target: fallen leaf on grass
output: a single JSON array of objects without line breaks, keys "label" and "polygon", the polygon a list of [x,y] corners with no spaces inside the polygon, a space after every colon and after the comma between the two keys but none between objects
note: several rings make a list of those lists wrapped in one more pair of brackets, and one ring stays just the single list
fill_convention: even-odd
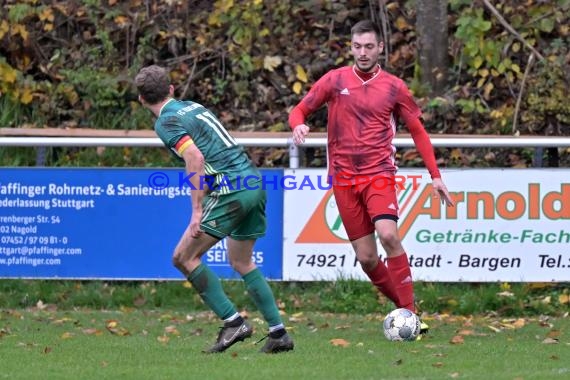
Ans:
[{"label": "fallen leaf on grass", "polygon": [[35,347],[39,344],[33,342],[27,343],[23,342],[19,342],[17,345],[17,347],[27,347],[27,348],[31,347]]},{"label": "fallen leaf on grass", "polygon": [[52,324],[56,325],[60,325],[65,323],[67,322],[71,322],[78,323],[74,319],[66,317],[59,319],[53,321]]},{"label": "fallen leaf on grass", "polygon": [[546,320],[543,320],[539,321],[539,326],[542,327],[552,327],[552,324],[550,323]]},{"label": "fallen leaf on grass", "polygon": [[349,342],[344,339],[332,339],[331,338],[330,343],[334,346],[348,347],[350,344]]},{"label": "fallen leaf on grass", "polygon": [[73,333],[68,332],[64,332],[61,336],[61,339],[69,339],[73,337]]},{"label": "fallen leaf on grass", "polygon": [[455,373],[451,373],[449,376],[452,378],[457,378],[461,375],[457,372],[453,372]]},{"label": "fallen leaf on grass", "polygon": [[546,338],[541,342],[544,344],[558,344],[559,342],[559,340],[554,338]]},{"label": "fallen leaf on grass", "polygon": [[433,363],[432,366],[438,368],[442,367],[445,365],[441,362],[435,362],[437,363]]},{"label": "fallen leaf on grass", "polygon": [[501,329],[495,327],[491,325],[486,326],[493,331],[498,333],[501,332]]},{"label": "fallen leaf on grass", "polygon": [[547,335],[548,338],[556,338],[560,336],[560,330],[554,330],[554,329],[550,331],[549,332]]},{"label": "fallen leaf on grass", "polygon": [[121,336],[125,336],[130,335],[130,332],[126,329],[122,327],[119,326],[119,322],[115,320],[108,320],[106,324],[107,329],[111,334]]},{"label": "fallen leaf on grass", "polygon": [[170,338],[168,336],[164,335],[162,336],[157,337],[157,340],[161,343],[165,344],[168,343],[168,342]]},{"label": "fallen leaf on grass", "polygon": [[51,352],[53,350],[51,349],[53,348],[49,347],[46,346],[43,351],[44,354],[47,354]]},{"label": "fallen leaf on grass", "polygon": [[95,328],[86,328],[81,331],[86,335],[95,335],[97,336],[102,335],[103,332],[102,331]]},{"label": "fallen leaf on grass", "polygon": [[404,362],[403,361],[402,359],[399,359],[397,360],[392,364],[396,365],[400,365]]},{"label": "fallen leaf on grass", "polygon": [[570,294],[563,294],[559,295],[559,303],[562,304],[570,304]]},{"label": "fallen leaf on grass", "polygon": [[458,333],[458,335],[468,336],[469,335],[474,335],[474,331],[472,330],[459,330]]},{"label": "fallen leaf on grass", "polygon": [[513,324],[514,327],[516,328],[520,328],[524,327],[526,322],[525,321],[523,318],[518,318]]},{"label": "fallen leaf on grass", "polygon": [[109,328],[107,329],[111,334],[119,336],[126,336],[130,335],[130,332],[124,328],[120,327],[118,328]]},{"label": "fallen leaf on grass", "polygon": [[31,343],[19,342],[15,345],[18,347],[30,347],[37,346],[37,343]]},{"label": "fallen leaf on grass", "polygon": [[455,335],[457,336],[452,337],[450,341],[451,344],[462,344],[464,343],[464,339],[463,336],[459,335]]},{"label": "fallen leaf on grass", "polygon": [[164,328],[165,332],[165,333],[174,335],[179,336],[180,334],[181,333],[177,330],[176,326],[171,325]]},{"label": "fallen leaf on grass", "polygon": [[188,288],[188,289],[192,288],[192,284],[188,281],[184,281],[182,284],[182,285],[184,288]]},{"label": "fallen leaf on grass", "polygon": [[561,359],[556,355],[553,355],[549,357],[551,358],[549,359],[553,360],[557,360]]},{"label": "fallen leaf on grass", "polygon": [[168,314],[163,314],[157,319],[161,322],[168,321],[174,319],[174,317],[172,315]]},{"label": "fallen leaf on grass", "polygon": [[297,323],[306,321],[307,319],[307,317],[302,316],[302,313],[298,313],[293,315],[289,318],[289,322],[293,323]]}]

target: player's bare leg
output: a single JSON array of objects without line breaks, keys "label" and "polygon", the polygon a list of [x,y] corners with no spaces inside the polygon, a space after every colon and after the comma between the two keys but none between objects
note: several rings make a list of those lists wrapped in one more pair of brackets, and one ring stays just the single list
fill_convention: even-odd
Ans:
[{"label": "player's bare leg", "polygon": [[197,238],[191,236],[190,228],[188,227],[183,234],[174,251],[173,258],[173,263],[176,268],[183,273],[186,278],[201,264],[201,258],[204,253],[220,240],[208,234],[204,233],[200,234]]},{"label": "player's bare leg", "polygon": [[275,353],[293,350],[295,344],[287,333],[275,301],[273,293],[267,281],[261,272],[252,261],[253,249],[255,240],[236,240],[229,237],[227,241],[230,261],[233,268],[242,276],[249,294],[260,312],[268,323],[269,329],[268,339],[261,351],[265,353]]},{"label": "player's bare leg", "polygon": [[357,258],[362,268],[376,288],[397,305],[399,304],[398,294],[395,288],[393,281],[387,268],[383,261],[379,259],[375,237],[373,233],[355,240],[351,242]]},{"label": "player's bare leg", "polygon": [[214,345],[204,352],[209,353],[223,352],[234,344],[252,336],[253,330],[249,324],[240,316],[236,308],[224,292],[219,277],[205,264],[201,262],[201,258],[206,251],[220,240],[206,233],[202,233],[193,238],[190,228],[187,228],[174,251],[173,260],[174,265],[184,274],[205,303],[220,319],[224,320],[224,325],[221,329]]},{"label": "player's bare leg", "polygon": [[415,312],[413,286],[411,271],[407,257],[401,242],[397,228],[397,224],[394,220],[386,219],[381,219],[376,221],[375,226],[380,242],[384,249],[387,255],[388,268],[394,282],[399,298],[400,303],[397,307],[403,307]]},{"label": "player's bare leg", "polygon": [[[375,226],[381,243],[388,257],[388,269],[392,277],[399,299],[399,307],[405,308],[416,313],[414,293],[413,280],[410,266],[407,255],[402,245],[396,222],[389,219],[383,219],[376,221]],[[426,323],[422,323],[422,334],[426,334],[429,328]]]}]

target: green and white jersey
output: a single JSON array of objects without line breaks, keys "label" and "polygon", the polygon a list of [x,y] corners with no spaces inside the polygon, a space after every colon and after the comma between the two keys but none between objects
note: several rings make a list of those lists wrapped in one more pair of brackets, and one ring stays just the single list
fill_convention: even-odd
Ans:
[{"label": "green and white jersey", "polygon": [[262,179],[258,170],[253,164],[245,152],[242,146],[237,143],[214,114],[202,105],[195,102],[170,99],[162,108],[154,126],[154,130],[165,145],[179,157],[184,149],[193,142],[205,158],[205,171],[207,183],[210,188],[223,194],[246,189],[243,183],[252,184]]}]

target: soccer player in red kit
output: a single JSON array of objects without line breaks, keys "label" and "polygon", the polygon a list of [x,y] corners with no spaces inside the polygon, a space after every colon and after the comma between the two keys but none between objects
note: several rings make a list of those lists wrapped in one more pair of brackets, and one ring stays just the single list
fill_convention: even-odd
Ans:
[{"label": "soccer player in red kit", "polygon": [[[364,20],[354,25],[352,29],[351,51],[355,61],[354,65],[329,71],[314,84],[309,92],[289,114],[289,123],[293,130],[293,139],[296,144],[302,144],[310,129],[305,123],[306,118],[326,103],[328,107],[328,174],[331,179],[335,198],[340,215],[361,267],[373,284],[397,306],[416,312],[411,269],[397,230],[398,208],[395,186],[388,185],[396,173],[394,140],[397,120],[402,119],[408,128],[416,146],[432,178],[433,195],[449,206],[454,205],[442,180],[436,162],[433,147],[420,119],[421,113],[405,83],[400,79],[382,70],[378,63],[379,56],[383,49],[379,29],[372,21]],[[387,266],[379,259],[375,237],[376,232],[387,255]]]}]

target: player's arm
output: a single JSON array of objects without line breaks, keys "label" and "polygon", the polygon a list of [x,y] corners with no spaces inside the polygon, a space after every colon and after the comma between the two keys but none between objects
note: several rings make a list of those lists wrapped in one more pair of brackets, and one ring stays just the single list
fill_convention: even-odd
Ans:
[{"label": "player's arm", "polygon": [[205,192],[204,185],[202,180],[205,174],[205,161],[202,153],[196,146],[190,136],[177,117],[170,117],[159,125],[155,126],[155,130],[165,145],[169,148],[184,160],[186,172],[191,185],[192,214],[190,224],[191,235],[196,238],[203,232],[200,227],[200,223],[202,218],[202,203],[205,196]]},{"label": "player's arm", "polygon": [[432,143],[420,119],[416,117],[405,121],[414,141],[415,146],[423,160],[431,176],[432,180],[433,196],[439,199],[448,206],[453,206],[454,204],[445,185],[442,180],[441,175],[438,168]]},{"label": "player's arm", "polygon": [[175,148],[184,161],[186,172],[189,176],[189,180],[191,184],[192,212],[202,215],[202,203],[205,196],[205,192],[203,178],[205,178],[205,162],[203,154],[201,152],[196,146],[190,136],[186,134],[176,143]]},{"label": "player's arm", "polygon": [[191,220],[189,226],[191,236],[195,238],[199,237],[203,232],[200,224],[202,220],[203,212],[202,206],[206,191],[203,180],[205,173],[205,163],[204,156],[194,143],[189,135],[185,135],[176,143],[176,149],[185,162],[186,171],[189,176],[189,180],[191,184],[191,191],[192,211]]},{"label": "player's arm", "polygon": [[295,144],[299,144],[303,143],[305,138],[308,134],[310,129],[305,123],[306,118],[311,114],[308,109],[302,102],[295,106],[289,115],[289,124],[293,131],[293,140]]},{"label": "player's arm", "polygon": [[310,129],[305,123],[308,116],[320,108],[321,106],[327,102],[329,94],[330,73],[324,76],[315,83],[307,95],[293,108],[289,114],[288,122],[290,127],[293,131],[293,140],[295,144],[299,144],[303,143],[305,138],[308,134]]},{"label": "player's arm", "polygon": [[417,150],[420,154],[429,173],[432,179],[442,178],[438,168],[434,151],[430,138],[421,121],[418,117],[411,117],[406,120],[405,118],[405,123],[411,135]]},{"label": "player's arm", "polygon": [[421,112],[417,106],[411,94],[406,86],[402,86],[396,111],[404,121],[411,135],[417,150],[422,158],[427,169],[432,179],[433,196],[437,198],[440,198],[441,202],[449,206],[453,206],[453,202],[446,187],[441,178],[441,174],[438,168],[435,156],[434,149],[429,136],[420,118]]}]

